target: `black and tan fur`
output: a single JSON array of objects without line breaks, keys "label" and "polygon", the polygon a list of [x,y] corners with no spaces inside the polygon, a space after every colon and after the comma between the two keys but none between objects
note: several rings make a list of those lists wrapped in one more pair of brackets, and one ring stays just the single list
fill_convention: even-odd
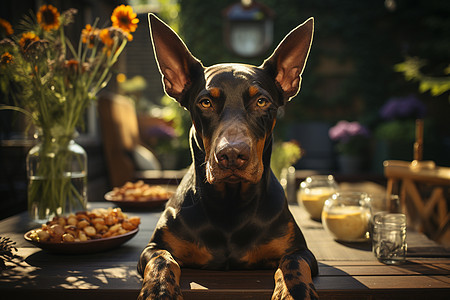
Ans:
[{"label": "black and tan fur", "polygon": [[143,275],[143,284],[139,299],[182,299],[179,281],[182,267],[219,270],[240,269],[274,269],[275,288],[272,299],[317,299],[317,294],[311,279],[318,271],[316,259],[308,249],[302,233],[289,210],[284,191],[270,168],[272,141],[272,132],[276,122],[277,110],[288,102],[299,91],[301,77],[311,46],[313,31],[313,18],[308,20],[289,33],[269,58],[259,67],[241,64],[221,64],[205,67],[192,55],[179,37],[166,25],[151,13],[149,19],[153,44],[166,93],[175,99],[190,112],[193,124],[190,133],[190,140],[193,162],[174,195],[169,201],[147,246],[142,253],[137,270]]}]

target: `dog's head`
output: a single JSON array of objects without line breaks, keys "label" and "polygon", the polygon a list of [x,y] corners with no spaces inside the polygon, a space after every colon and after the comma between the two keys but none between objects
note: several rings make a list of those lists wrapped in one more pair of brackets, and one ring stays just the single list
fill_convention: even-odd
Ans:
[{"label": "dog's head", "polygon": [[311,46],[313,31],[313,19],[311,18],[290,32],[278,46],[271,56],[259,67],[241,64],[220,64],[206,67],[190,53],[186,46],[176,33],[154,15],[149,13],[149,21],[154,50],[162,77],[165,92],[176,100],[190,112],[195,130],[195,137],[199,146],[205,154],[206,179],[211,184],[244,182],[256,183],[260,180],[265,168],[270,166],[270,154],[266,150],[272,139],[272,130],[275,125],[277,110],[298,93],[300,87],[301,77]]}]

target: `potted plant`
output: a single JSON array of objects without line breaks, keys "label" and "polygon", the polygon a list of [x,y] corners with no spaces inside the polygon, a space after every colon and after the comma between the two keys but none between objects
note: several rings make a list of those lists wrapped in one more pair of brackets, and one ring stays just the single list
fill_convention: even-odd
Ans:
[{"label": "potted plant", "polygon": [[361,170],[363,162],[363,155],[367,150],[369,134],[369,130],[358,122],[357,121],[351,122],[345,120],[341,120],[334,126],[330,128],[329,133],[330,139],[336,142],[336,150],[338,153],[338,163],[340,171],[347,174],[356,172]]},{"label": "potted plant", "polygon": [[374,134],[377,140],[376,151],[377,156],[375,160],[378,167],[382,168],[383,161],[387,159],[393,159],[411,161],[413,158],[413,146],[415,138],[416,124],[416,119],[424,119],[426,112],[426,105],[413,95],[403,97],[392,97],[381,107],[379,114],[382,121],[376,129]]}]

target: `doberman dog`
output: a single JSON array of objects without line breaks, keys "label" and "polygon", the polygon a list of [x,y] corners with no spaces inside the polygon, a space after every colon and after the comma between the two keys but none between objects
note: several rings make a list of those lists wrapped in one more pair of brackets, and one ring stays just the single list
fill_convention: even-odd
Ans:
[{"label": "doberman dog", "polygon": [[193,162],[174,195],[167,203],[149,243],[141,254],[138,270],[143,277],[143,285],[138,299],[182,299],[179,281],[182,267],[219,270],[240,269],[275,269],[275,287],[272,299],[318,299],[311,277],[318,273],[317,261],[308,248],[303,235],[289,210],[284,190],[270,169],[270,161],[277,110],[298,93],[302,74],[312,42],[313,28],[313,17],[288,34],[268,59],[259,67],[242,64],[221,64],[205,67],[190,52],[184,43],[174,31],[154,15],[149,13],[149,22],[154,51],[162,77],[165,92],[189,111],[193,125],[190,131],[190,143]]}]

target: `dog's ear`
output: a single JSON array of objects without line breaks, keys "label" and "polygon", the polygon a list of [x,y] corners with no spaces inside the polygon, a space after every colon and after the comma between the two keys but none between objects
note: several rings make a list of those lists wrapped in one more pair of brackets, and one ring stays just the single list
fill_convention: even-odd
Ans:
[{"label": "dog's ear", "polygon": [[153,14],[148,15],[149,20],[150,32],[155,55],[162,78],[163,83],[166,93],[186,107],[188,103],[182,103],[182,97],[185,91],[191,86],[193,77],[204,69],[201,62],[193,56],[179,36],[166,24]]},{"label": "dog's ear", "polygon": [[285,103],[288,101],[297,94],[300,88],[301,76],[307,60],[311,46],[314,28],[314,20],[312,17],[291,31],[281,42],[269,58],[265,60],[261,67],[270,72],[282,92]]}]

